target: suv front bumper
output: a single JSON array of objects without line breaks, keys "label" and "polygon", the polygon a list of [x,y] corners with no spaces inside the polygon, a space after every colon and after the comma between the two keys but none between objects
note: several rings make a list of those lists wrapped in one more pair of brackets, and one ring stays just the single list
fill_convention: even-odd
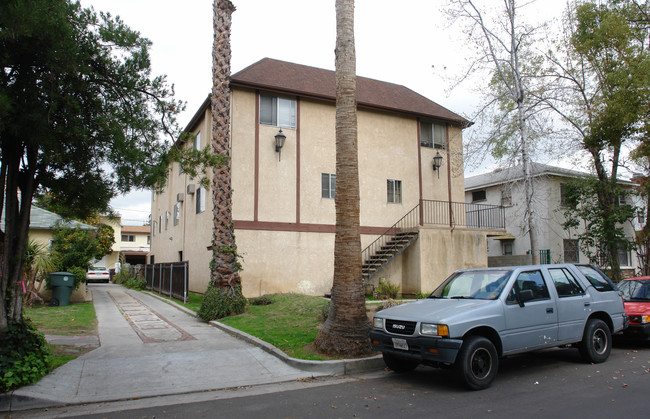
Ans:
[{"label": "suv front bumper", "polygon": [[460,339],[438,338],[421,336],[406,336],[391,334],[378,330],[372,330],[370,334],[372,345],[374,349],[383,353],[390,353],[402,357],[414,359],[420,362],[439,363],[445,363],[450,364],[454,363],[463,341]]}]

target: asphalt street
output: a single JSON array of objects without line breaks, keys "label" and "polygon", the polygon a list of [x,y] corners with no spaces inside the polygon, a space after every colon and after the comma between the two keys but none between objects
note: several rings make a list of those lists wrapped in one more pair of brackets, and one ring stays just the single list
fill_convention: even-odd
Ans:
[{"label": "asphalt street", "polygon": [[421,417],[465,418],[474,417],[509,418],[574,418],[578,417],[601,418],[623,417],[628,418],[648,417],[647,389],[650,382],[650,346],[646,344],[616,344],[609,360],[602,364],[585,364],[574,349],[554,349],[503,359],[498,376],[491,388],[479,392],[466,390],[455,382],[452,371],[421,367],[410,373],[400,374],[384,371],[353,376],[317,378],[267,386],[249,387],[209,393],[198,393],[154,400],[132,401],[115,404],[100,404],[25,412],[13,417],[163,418],[353,418],[388,418]]}]

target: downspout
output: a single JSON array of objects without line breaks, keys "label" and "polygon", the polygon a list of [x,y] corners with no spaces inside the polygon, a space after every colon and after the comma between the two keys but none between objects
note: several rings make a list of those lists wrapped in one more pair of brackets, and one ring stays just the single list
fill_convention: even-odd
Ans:
[{"label": "downspout", "polygon": [[454,217],[453,211],[451,186],[451,159],[450,161],[451,155],[450,151],[449,130],[449,124],[446,124],[446,137],[447,165],[448,194],[449,207],[450,221],[450,228],[452,232],[455,228]]}]

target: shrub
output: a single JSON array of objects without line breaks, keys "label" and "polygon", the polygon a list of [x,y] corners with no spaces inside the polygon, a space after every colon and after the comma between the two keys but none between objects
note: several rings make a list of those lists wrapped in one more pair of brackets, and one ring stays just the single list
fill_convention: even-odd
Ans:
[{"label": "shrub", "polygon": [[146,282],[144,278],[140,278],[132,276],[125,281],[121,282],[124,287],[136,290],[144,290],[146,287]]},{"label": "shrub", "polygon": [[273,303],[271,296],[267,295],[262,295],[264,296],[256,297],[248,299],[248,303],[252,305],[256,305],[261,306],[269,305]]},{"label": "shrub", "polygon": [[380,281],[376,290],[377,298],[382,299],[393,299],[397,298],[401,288],[399,284],[393,284],[387,281],[384,280]]},{"label": "shrub", "polygon": [[34,328],[30,321],[26,319],[21,322],[10,322],[9,326],[0,332],[0,393],[5,392],[18,387],[36,382],[50,371],[52,367],[52,358],[50,354],[48,345],[43,335]]},{"label": "shrub", "polygon": [[203,300],[198,312],[198,316],[205,321],[210,321],[229,316],[233,314],[239,314],[244,312],[247,300],[242,293],[240,284],[230,289],[222,289],[210,285],[204,295]]},{"label": "shrub", "polygon": [[379,311],[395,306],[403,304],[401,303],[403,302],[392,300],[394,299],[390,299],[383,301],[379,306],[379,307],[377,311]]}]

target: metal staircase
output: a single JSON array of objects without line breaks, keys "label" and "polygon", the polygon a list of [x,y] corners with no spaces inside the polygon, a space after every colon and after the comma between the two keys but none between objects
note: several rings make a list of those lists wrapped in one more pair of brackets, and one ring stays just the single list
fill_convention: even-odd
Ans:
[{"label": "metal staircase", "polygon": [[413,243],[418,238],[418,231],[406,232],[398,233],[390,237],[386,243],[382,246],[363,263],[362,268],[362,272],[363,284],[366,284],[382,269],[393,259],[401,253]]}]

